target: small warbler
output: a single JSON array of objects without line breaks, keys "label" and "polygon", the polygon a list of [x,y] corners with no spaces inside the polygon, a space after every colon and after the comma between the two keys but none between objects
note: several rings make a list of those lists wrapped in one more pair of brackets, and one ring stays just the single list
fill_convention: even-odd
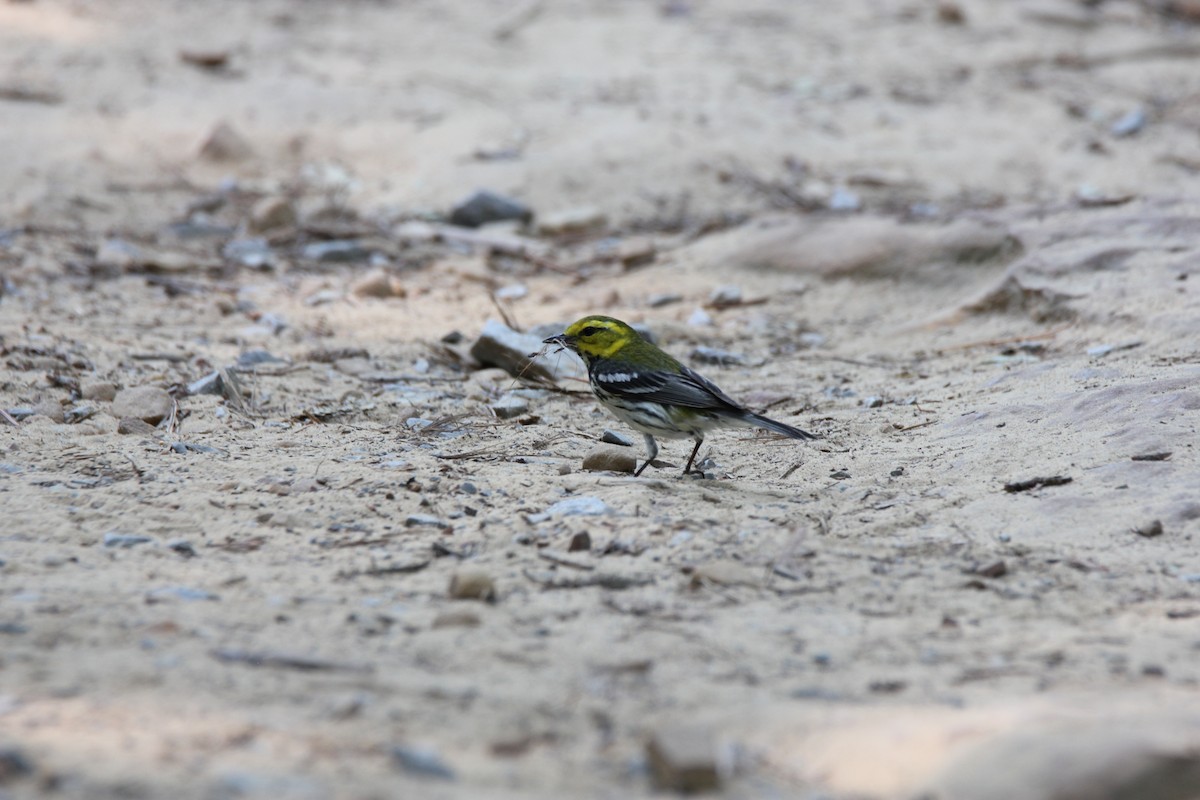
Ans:
[{"label": "small warbler", "polygon": [[646,461],[634,474],[638,477],[659,453],[655,437],[694,439],[695,445],[684,469],[685,476],[691,471],[694,460],[708,430],[723,427],[757,426],[795,439],[816,439],[814,435],[750,411],[740,406],[711,382],[646,340],[625,322],[606,316],[588,316],[573,323],[563,333],[544,340],[544,344],[556,344],[576,352],[587,365],[591,388],[600,402],[619,419],[644,435],[648,456]]}]

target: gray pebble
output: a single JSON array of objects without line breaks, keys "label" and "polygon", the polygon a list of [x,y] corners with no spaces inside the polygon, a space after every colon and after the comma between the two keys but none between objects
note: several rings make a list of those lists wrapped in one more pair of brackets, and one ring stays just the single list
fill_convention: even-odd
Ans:
[{"label": "gray pebble", "polygon": [[302,259],[327,263],[342,263],[363,262],[369,260],[371,256],[371,251],[356,240],[335,240],[331,241],[312,243],[303,247],[300,252]]},{"label": "gray pebble", "polygon": [[604,443],[617,445],[627,447],[632,446],[633,442],[628,438],[619,433],[609,429],[605,429],[601,436],[600,441]]},{"label": "gray pebble", "polygon": [[514,199],[488,190],[479,190],[450,209],[449,220],[451,224],[464,227],[476,228],[489,223],[512,220],[516,220],[526,224],[532,220],[533,212],[529,207]]},{"label": "gray pebble", "polygon": [[443,528],[449,527],[444,521],[436,516],[423,514],[411,514],[405,520],[405,527],[412,527],[425,526]]},{"label": "gray pebble", "polygon": [[498,419],[507,420],[522,416],[528,413],[529,409],[529,404],[525,399],[513,394],[507,394],[491,405],[491,409]]},{"label": "gray pebble", "polygon": [[567,516],[594,516],[611,514],[613,510],[609,505],[599,498],[591,496],[578,496],[562,500],[551,505],[544,512],[550,515]]},{"label": "gray pebble", "polygon": [[152,604],[174,599],[185,601],[219,601],[219,596],[206,590],[183,586],[171,586],[155,589],[147,592],[145,598],[147,603]]},{"label": "gray pebble", "polygon": [[392,748],[392,756],[394,763],[406,772],[419,776],[452,781],[456,779],[456,775],[453,769],[446,764],[439,753],[432,748],[403,745],[397,745]]},{"label": "gray pebble", "polygon": [[113,532],[109,532],[104,535],[103,540],[104,547],[121,548],[131,548],[141,544],[150,543],[154,541],[153,537],[141,535],[125,534],[121,534]]}]

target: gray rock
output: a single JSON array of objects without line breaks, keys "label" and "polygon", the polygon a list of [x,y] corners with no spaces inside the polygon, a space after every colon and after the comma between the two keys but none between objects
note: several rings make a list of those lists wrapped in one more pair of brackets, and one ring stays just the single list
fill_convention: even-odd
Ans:
[{"label": "gray rock", "polygon": [[169,586],[155,589],[146,593],[145,599],[147,603],[151,604],[173,600],[179,600],[188,602],[201,601],[219,601],[219,596],[206,590],[183,586]]},{"label": "gray rock", "polygon": [[691,359],[697,363],[721,365],[744,365],[748,363],[747,357],[741,354],[702,345],[695,348],[691,354]]},{"label": "gray rock", "polygon": [[111,238],[103,241],[97,250],[95,258],[98,265],[120,269],[126,269],[141,263],[143,256],[138,247],[122,239]]},{"label": "gray rock", "polygon": [[236,363],[237,368],[243,370],[252,370],[257,367],[265,365],[272,365],[285,366],[290,363],[288,360],[274,355],[268,351],[259,349],[260,350],[251,350],[241,353],[238,357]]},{"label": "gray rock", "polygon": [[609,429],[605,429],[601,436],[600,441],[604,443],[628,447],[632,446],[633,442],[628,437]]},{"label": "gray rock", "polygon": [[406,517],[405,522],[405,527],[419,527],[424,526],[431,527],[444,528],[448,527],[447,523],[438,517],[432,515],[420,514],[411,514]]},{"label": "gray rock", "polygon": [[224,385],[220,371],[215,371],[188,384],[186,388],[189,395],[197,395],[210,394],[219,396],[224,394]]},{"label": "gray rock", "polygon": [[718,287],[711,292],[709,299],[709,304],[714,307],[721,308],[740,305],[743,301],[743,292],[739,285],[726,285]]},{"label": "gray rock", "polygon": [[110,382],[91,379],[83,379],[80,384],[80,390],[81,398],[85,400],[111,402],[115,397],[117,393],[117,388],[114,384]]},{"label": "gray rock", "polygon": [[514,199],[486,190],[480,190],[453,207],[449,216],[450,224],[471,228],[476,228],[489,223],[515,220],[527,225],[533,218],[533,212],[529,207]]},{"label": "gray rock", "polygon": [[518,377],[522,376],[535,380],[563,381],[573,378],[586,380],[586,371],[579,359],[569,352],[537,354],[546,349],[542,340],[535,335],[520,333],[495,320],[488,320],[470,351],[471,356],[482,365],[499,367]]},{"label": "gray rock", "polygon": [[222,255],[226,260],[251,269],[260,269],[271,267],[276,262],[276,254],[267,241],[261,238],[252,237],[230,240],[222,249]]},{"label": "gray rock", "polygon": [[652,295],[647,298],[647,305],[652,308],[657,308],[683,301],[683,295],[676,293],[660,293]]},{"label": "gray rock", "polygon": [[610,448],[598,448],[585,455],[582,464],[582,469],[590,471],[608,471],[628,473],[633,473],[636,468],[636,458],[634,454]]},{"label": "gray rock", "polygon": [[171,414],[174,402],[170,394],[156,386],[141,386],[119,391],[114,398],[112,408],[113,415],[119,418],[132,418],[141,420],[155,426]]},{"label": "gray rock", "polygon": [[107,532],[103,538],[103,543],[105,547],[129,549],[138,545],[154,542],[153,537],[141,535],[125,534],[121,534],[113,532]]},{"label": "gray rock", "polygon": [[301,257],[307,260],[329,263],[350,263],[363,262],[369,260],[371,256],[371,251],[356,240],[334,240],[330,241],[312,243],[303,247],[300,252]]},{"label": "gray rock", "polygon": [[432,748],[403,745],[398,745],[393,747],[391,752],[394,763],[406,772],[417,776],[452,781],[456,779],[456,775],[453,769],[447,765],[438,752]]},{"label": "gray rock", "polygon": [[1120,138],[1132,136],[1140,132],[1147,125],[1148,118],[1145,109],[1140,106],[1129,111],[1113,123],[1110,127],[1110,133],[1114,136]]},{"label": "gray rock", "polygon": [[34,774],[34,765],[30,758],[19,748],[10,746],[0,747],[0,787],[16,780]]},{"label": "gray rock", "polygon": [[529,404],[525,399],[513,394],[507,394],[491,405],[491,409],[498,419],[507,420],[522,416],[528,413],[529,409]]},{"label": "gray rock", "polygon": [[559,501],[546,508],[545,513],[552,516],[594,516],[607,515],[613,513],[613,509],[601,499],[593,496],[576,496]]}]

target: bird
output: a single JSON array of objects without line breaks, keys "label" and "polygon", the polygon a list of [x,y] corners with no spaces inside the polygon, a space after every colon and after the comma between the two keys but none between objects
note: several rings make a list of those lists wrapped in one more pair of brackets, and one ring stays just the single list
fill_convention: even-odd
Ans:
[{"label": "bird", "polygon": [[707,431],[717,428],[755,426],[795,439],[812,440],[819,438],[808,432],[771,419],[742,407],[713,383],[648,341],[626,322],[607,316],[593,315],[582,318],[568,326],[563,333],[544,339],[543,344],[561,346],[579,355],[587,367],[590,386],[598,401],[620,420],[643,435],[648,455],[646,461],[633,474],[639,477],[660,451],[655,437],[671,439],[692,438],[695,444],[682,474],[689,474]]}]

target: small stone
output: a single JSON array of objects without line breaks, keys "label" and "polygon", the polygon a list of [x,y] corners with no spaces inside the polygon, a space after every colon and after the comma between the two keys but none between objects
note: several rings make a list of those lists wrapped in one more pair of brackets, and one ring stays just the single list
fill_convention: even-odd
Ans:
[{"label": "small stone", "polygon": [[369,297],[383,299],[395,297],[404,297],[408,294],[400,279],[392,275],[382,268],[377,268],[368,272],[350,285],[350,293],[357,297],[364,298]]},{"label": "small stone", "polygon": [[456,777],[455,772],[443,760],[439,753],[431,748],[398,745],[392,748],[392,757],[395,764],[407,772],[418,776],[453,781]]},{"label": "small stone", "polygon": [[842,188],[838,188],[833,191],[828,201],[828,208],[833,211],[857,211],[861,209],[862,205],[861,200],[858,194],[847,189]]},{"label": "small stone", "polygon": [[497,299],[509,301],[517,300],[525,298],[529,292],[528,287],[523,284],[511,284],[498,288],[494,294]]},{"label": "small stone", "polygon": [[1120,138],[1132,136],[1140,132],[1148,121],[1146,112],[1144,108],[1138,107],[1129,111],[1113,123],[1110,127],[1110,133],[1114,136]]},{"label": "small stone", "polygon": [[740,305],[743,301],[743,294],[741,288],[735,285],[727,285],[718,287],[711,292],[709,299],[709,306],[720,309]]},{"label": "small stone", "polygon": [[577,235],[600,230],[606,227],[608,222],[607,216],[596,208],[585,207],[560,211],[545,215],[539,218],[536,228],[538,234],[544,236],[562,236]]},{"label": "small stone", "polygon": [[703,345],[695,347],[691,354],[691,359],[697,363],[733,366],[746,364],[748,360],[745,355]]},{"label": "small stone", "polygon": [[174,401],[169,393],[157,386],[141,386],[123,390],[117,393],[112,403],[112,414],[119,418],[135,418],[155,426],[172,413]]},{"label": "small stone", "polygon": [[187,602],[204,601],[219,601],[219,596],[206,590],[183,586],[169,586],[155,589],[147,592],[144,599],[147,604],[155,604],[172,600],[179,600]]},{"label": "small stone", "polygon": [[64,423],[65,417],[61,402],[51,398],[47,398],[37,403],[33,408],[33,414],[46,417],[60,424]]},{"label": "small stone", "polygon": [[646,754],[651,770],[655,788],[659,790],[692,793],[714,791],[720,788],[721,781],[717,763],[717,753],[714,738],[710,732],[696,726],[680,727],[662,729],[651,736],[646,746]]},{"label": "small stone", "polygon": [[452,576],[448,589],[448,596],[452,599],[460,600],[464,599],[479,600],[494,604],[497,600],[497,594],[494,582],[488,574],[481,570],[464,570]]},{"label": "small stone", "polygon": [[308,244],[301,249],[300,254],[301,258],[312,261],[327,263],[351,263],[367,261],[371,256],[371,251],[356,240],[333,240]]},{"label": "small stone", "polygon": [[18,779],[32,775],[34,771],[33,763],[20,749],[10,746],[0,747],[0,787]]},{"label": "small stone", "polygon": [[122,417],[118,422],[117,431],[119,434],[132,435],[140,434],[141,435],[153,434],[157,432],[156,428],[143,420],[131,417]]},{"label": "small stone", "polygon": [[944,24],[959,25],[965,24],[966,20],[965,13],[959,3],[954,0],[940,0],[937,4],[937,12],[938,20]]},{"label": "small stone", "polygon": [[635,238],[624,241],[618,246],[616,255],[618,260],[625,269],[633,269],[653,263],[657,257],[657,246],[652,240]]},{"label": "small stone", "polygon": [[659,293],[651,295],[647,298],[647,305],[652,308],[657,308],[683,301],[683,295],[676,293]]},{"label": "small stone", "polygon": [[258,201],[251,210],[248,227],[251,232],[260,233],[276,229],[289,227],[295,224],[297,219],[295,208],[288,199],[281,197],[265,197]]},{"label": "small stone", "polygon": [[206,160],[217,162],[241,161],[254,155],[253,149],[248,142],[228,122],[221,121],[214,126],[199,149],[199,155]]},{"label": "small stone", "polygon": [[491,405],[491,409],[498,419],[505,420],[511,419],[522,416],[528,413],[529,409],[528,401],[521,397],[513,394],[509,394],[504,396]]},{"label": "small stone", "polygon": [[95,258],[96,263],[102,266],[120,269],[127,269],[140,263],[143,257],[140,250],[133,244],[124,240],[115,238],[110,238],[103,241],[97,250]]},{"label": "small stone", "polygon": [[276,255],[269,242],[265,239],[256,237],[230,239],[222,249],[222,255],[225,259],[238,265],[253,269],[265,269],[275,265]]},{"label": "small stone", "polygon": [[712,316],[708,312],[701,308],[696,308],[689,317],[687,321],[688,325],[694,327],[707,327],[713,324]]},{"label": "small stone", "polygon": [[533,212],[529,207],[517,200],[486,190],[480,190],[454,206],[448,218],[451,224],[474,229],[490,223],[515,220],[527,225],[533,218]]},{"label": "small stone", "polygon": [[448,527],[447,523],[435,516],[423,514],[411,514],[406,517],[405,522],[405,527],[419,527],[424,526],[431,527],[444,528]]},{"label": "small stone", "polygon": [[104,535],[103,539],[103,543],[105,547],[128,549],[141,544],[151,543],[155,540],[151,537],[142,535],[124,534],[109,532]]},{"label": "small stone", "polygon": [[581,531],[573,535],[567,548],[568,552],[585,552],[591,550],[592,544],[590,534],[586,531]]},{"label": "small stone", "polygon": [[607,471],[633,473],[636,468],[636,457],[630,453],[610,448],[598,448],[588,453],[583,459],[582,466],[584,470],[593,471]]},{"label": "small stone", "polygon": [[632,441],[628,438],[616,432],[606,428],[602,433],[600,441],[604,443],[627,447],[632,446]]},{"label": "small stone", "polygon": [[863,399],[863,405],[868,408],[881,408],[884,404],[884,398],[877,396],[869,396]]},{"label": "small stone", "polygon": [[612,514],[612,508],[599,498],[591,496],[578,496],[559,501],[548,507],[544,512],[549,516],[595,516]]},{"label": "small stone", "polygon": [[437,615],[430,626],[435,629],[454,627],[477,627],[481,625],[481,618],[473,611],[462,609],[443,612]]},{"label": "small stone", "polygon": [[1164,532],[1164,528],[1160,520],[1156,519],[1134,529],[1133,532],[1140,536],[1147,538],[1151,538],[1161,536]]},{"label": "small stone", "polygon": [[105,381],[100,381],[89,379],[83,379],[80,384],[80,390],[81,398],[85,400],[110,402],[115,398],[117,391],[117,387],[112,383]]},{"label": "small stone", "polygon": [[185,539],[173,539],[166,542],[166,546],[171,550],[187,558],[195,557],[198,555],[192,543]]}]

